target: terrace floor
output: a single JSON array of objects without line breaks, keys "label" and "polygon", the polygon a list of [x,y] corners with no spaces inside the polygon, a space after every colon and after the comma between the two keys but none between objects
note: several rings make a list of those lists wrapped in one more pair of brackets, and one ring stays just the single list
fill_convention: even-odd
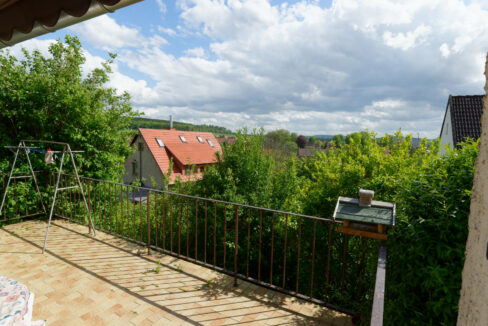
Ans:
[{"label": "terrace floor", "polygon": [[46,253],[41,254],[46,225],[44,221],[32,220],[0,227],[0,273],[24,284],[35,294],[33,320],[46,319],[48,326],[65,325],[284,325],[352,325],[350,316],[240,280],[238,287],[233,287],[232,277],[171,256],[154,253],[148,256],[144,248],[116,237],[98,231],[96,239],[88,236],[86,227],[60,220],[54,221],[50,230]]}]

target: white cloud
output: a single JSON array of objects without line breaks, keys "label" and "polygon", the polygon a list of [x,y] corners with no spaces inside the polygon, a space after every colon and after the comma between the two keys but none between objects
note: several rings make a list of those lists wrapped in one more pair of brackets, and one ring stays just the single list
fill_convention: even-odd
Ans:
[{"label": "white cloud", "polygon": [[399,32],[395,36],[392,32],[388,31],[383,33],[383,39],[386,45],[395,48],[399,48],[405,51],[416,46],[417,46],[425,41],[427,37],[431,32],[431,27],[423,25],[418,26],[414,31],[410,31],[406,33]]},{"label": "white cloud", "polygon": [[450,54],[449,46],[445,43],[444,43],[440,46],[439,50],[441,51],[442,56],[447,58]]},{"label": "white cloud", "polygon": [[[449,94],[474,94],[483,92],[483,70],[488,41],[488,8],[484,1],[477,0],[467,4],[460,0],[335,0],[330,8],[322,8],[316,1],[277,5],[264,0],[241,1],[181,0],[177,3],[181,12],[177,26],[157,27],[157,34],[145,35],[137,28],[121,25],[109,17],[93,20],[78,26],[77,30],[84,40],[98,48],[119,50],[118,63],[137,71],[138,78],[129,78],[117,70],[111,83],[132,93],[135,107],[151,116],[165,118],[172,113],[176,119],[189,122],[218,124],[233,128],[248,126],[263,126],[269,130],[281,128],[308,134],[345,133],[368,128],[382,133],[400,128],[431,137],[437,137]],[[170,43],[179,51],[171,52],[163,35],[171,36]],[[202,39],[201,45],[187,40],[189,36]],[[140,76],[147,76],[151,83],[142,80]]]},{"label": "white cloud", "polygon": [[157,3],[160,11],[162,14],[166,14],[167,10],[167,8],[165,4],[162,0],[156,0]]},{"label": "white cloud", "polygon": [[128,47],[134,47],[138,46],[143,38],[138,29],[120,25],[112,18],[107,15],[102,15],[83,23],[71,26],[70,29],[79,35],[94,46],[106,50],[110,50]]},{"label": "white cloud", "polygon": [[205,51],[202,47],[198,47],[196,48],[192,48],[185,51],[185,55],[189,57],[205,57]]}]

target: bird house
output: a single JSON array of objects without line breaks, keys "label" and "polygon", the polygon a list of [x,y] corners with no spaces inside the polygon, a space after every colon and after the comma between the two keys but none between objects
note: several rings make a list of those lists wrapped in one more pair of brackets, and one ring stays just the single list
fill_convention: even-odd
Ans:
[{"label": "bird house", "polygon": [[395,214],[396,204],[394,203],[372,200],[374,192],[370,190],[365,190],[361,189],[359,193],[359,198],[339,197],[333,216],[334,220],[343,221],[343,225],[337,228],[339,232],[371,238],[386,240],[387,236],[386,232],[388,228],[393,229],[395,224]]}]

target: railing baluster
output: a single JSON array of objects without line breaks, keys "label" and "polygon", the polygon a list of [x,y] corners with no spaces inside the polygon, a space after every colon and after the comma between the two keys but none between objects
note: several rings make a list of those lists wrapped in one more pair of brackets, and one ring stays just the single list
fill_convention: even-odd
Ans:
[{"label": "railing baluster", "polygon": [[166,200],[165,197],[165,193],[162,194],[163,213],[163,222],[162,220],[163,226],[163,249],[166,250],[165,243],[166,243],[165,232],[166,232],[165,225],[166,215],[165,204]]},{"label": "railing baluster", "polygon": [[300,257],[301,241],[302,223],[302,218],[300,215],[299,220],[299,231],[298,235],[297,262],[296,282],[296,288],[295,292],[298,293],[299,293],[299,284],[300,266]]},{"label": "railing baluster", "polygon": [[315,254],[315,250],[316,232],[316,220],[314,220],[313,237],[312,259],[311,277],[310,294],[310,298],[313,298],[313,291],[314,273],[314,268]]},{"label": "railing baluster", "polygon": [[205,223],[204,240],[204,262],[207,263],[207,200],[203,201],[205,202]]},{"label": "railing baluster", "polygon": [[286,260],[287,242],[287,233],[288,219],[288,215],[285,215],[286,220],[285,221],[285,229],[284,248],[284,252],[283,257],[284,255],[283,270],[283,277],[282,288],[285,288],[286,272]]},{"label": "railing baluster", "polygon": [[189,216],[189,210],[190,212],[189,205],[189,200],[187,197],[187,203],[186,208],[187,218],[186,235],[186,257],[189,257],[189,246],[190,248],[189,239],[189,221],[190,223]]},{"label": "railing baluster", "polygon": [[[142,205],[143,191],[144,190],[139,188],[139,225],[140,233],[139,231],[140,239],[139,239],[142,243],[143,241],[143,230],[142,211]],[[146,192],[146,197],[147,195],[147,190]]]},{"label": "railing baluster", "polygon": [[135,191],[134,187],[131,187],[132,191],[132,199],[133,223],[133,229],[132,231],[133,235],[133,239],[136,239],[136,222],[135,224],[136,218],[136,213],[135,196]]},{"label": "railing baluster", "polygon": [[213,257],[214,263],[213,261],[214,268],[216,265],[216,236],[217,230],[216,226],[217,216],[216,202],[214,202],[214,233],[213,231],[214,239]]},{"label": "railing baluster", "polygon": [[223,243],[224,247],[223,258],[223,265],[224,271],[226,268],[226,236],[227,214],[227,205],[224,204],[224,232]]},{"label": "railing baluster", "polygon": [[329,301],[327,299],[329,287],[330,267],[331,251],[331,247],[332,227],[332,223],[328,222],[329,226],[328,245],[327,265],[326,270],[326,285],[324,301],[327,302]]},{"label": "railing baluster", "polygon": [[126,206],[127,212],[126,216],[127,220],[127,229],[126,236],[129,237],[130,237],[130,205],[129,190],[129,186],[126,186],[126,198],[127,208]]},{"label": "railing baluster", "polygon": [[27,178],[24,178],[24,194],[25,210],[25,215],[28,215],[28,211],[27,198]]},{"label": "railing baluster", "polygon": [[[87,185],[88,203],[88,208],[90,212],[92,212],[92,208],[91,210],[92,204],[90,199],[91,197],[90,184],[90,180],[87,181]],[[92,224],[88,223],[90,225],[89,230],[89,231],[93,231],[91,229],[91,225]],[[95,214],[91,214],[93,219],[95,218]],[[85,218],[82,219],[85,220]],[[87,213],[88,215],[88,212]]]},{"label": "railing baluster", "polygon": [[[106,199],[107,201],[106,192],[106,183],[103,183],[103,221],[104,229],[107,230],[108,230],[107,225],[107,210]],[[100,204],[102,204],[101,202]],[[102,220],[102,217],[101,218]]]},{"label": "railing baluster", "polygon": [[260,215],[260,221],[259,240],[259,249],[258,268],[258,281],[261,281],[261,259],[262,251],[261,253],[262,241],[262,210],[259,211]]},{"label": "railing baluster", "polygon": [[178,196],[178,256],[182,255],[181,254],[181,214],[181,203],[180,196]]},{"label": "railing baluster", "polygon": [[247,225],[248,229],[247,236],[247,246],[246,263],[246,276],[248,279],[249,275],[249,260],[250,242],[250,208],[248,208],[248,214]]},{"label": "railing baluster", "polygon": [[146,199],[147,205],[147,254],[149,255],[151,254],[150,247],[151,243],[151,239],[150,234],[151,236],[150,227],[151,223],[150,222],[150,192],[151,191],[147,190],[147,201]]},{"label": "railing baluster", "polygon": [[[72,221],[72,188],[67,189],[69,190],[69,220]],[[69,185],[71,188],[72,184],[72,178],[70,175],[69,180]]]},{"label": "railing baluster", "polygon": [[233,205],[235,206],[235,230],[234,257],[234,287],[238,286],[237,279],[237,266],[238,246],[238,228],[239,222],[238,207],[237,205]]},{"label": "railing baluster", "polygon": [[158,229],[159,223],[157,207],[157,201],[158,203],[157,196],[157,192],[154,192],[154,209],[155,227],[155,245],[157,249],[158,247],[158,240],[159,236]]},{"label": "railing baluster", "polygon": [[272,215],[271,232],[271,249],[270,268],[270,284],[273,285],[273,263],[274,245],[274,225],[275,213],[274,211]]},{"label": "railing baluster", "polygon": [[199,200],[195,199],[195,260],[198,260],[198,227],[197,223],[198,215],[198,201]]},{"label": "railing baluster", "polygon": [[112,185],[113,184],[109,183],[109,222],[110,232],[112,232]]},{"label": "railing baluster", "polygon": [[172,253],[173,251],[173,223],[172,202],[172,197],[170,194],[170,211],[169,209],[170,217],[170,249]]}]

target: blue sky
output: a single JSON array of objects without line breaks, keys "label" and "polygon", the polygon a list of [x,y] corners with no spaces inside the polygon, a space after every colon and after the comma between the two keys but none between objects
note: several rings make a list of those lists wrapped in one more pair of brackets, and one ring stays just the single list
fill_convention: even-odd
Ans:
[{"label": "blue sky", "polygon": [[275,1],[257,0],[247,1],[181,0],[174,2],[158,0],[145,1],[52,34],[48,34],[13,47],[11,52],[18,55],[21,46],[31,49],[38,48],[46,53],[50,43],[68,33],[77,35],[81,40],[87,56],[86,71],[93,69],[107,58],[108,51],[118,54],[109,86],[131,93],[134,108],[151,117],[167,119],[171,113],[176,121],[222,125],[233,130],[244,127],[264,127],[267,131],[282,128],[307,135],[345,133],[367,129],[376,131],[380,134],[391,133],[401,128],[405,132],[430,138],[438,136],[449,94],[483,94],[483,74],[488,42],[488,0],[385,0]]}]

